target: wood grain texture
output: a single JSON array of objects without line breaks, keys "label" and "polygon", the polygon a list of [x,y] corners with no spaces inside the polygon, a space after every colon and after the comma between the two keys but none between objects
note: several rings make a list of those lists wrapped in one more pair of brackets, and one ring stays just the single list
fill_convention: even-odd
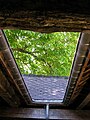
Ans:
[{"label": "wood grain texture", "polygon": [[[90,60],[90,51],[89,53],[90,45],[90,34],[88,33],[82,33],[79,39],[79,41],[77,47],[76,52],[72,66],[71,74],[70,75],[68,84],[65,97],[64,99],[64,103],[67,105],[68,105],[74,102],[78,95],[80,95],[82,90],[90,77],[90,72],[88,72],[84,74],[84,73],[87,69],[86,70],[87,66],[88,66],[88,70],[89,68],[90,70],[90,66],[89,66],[87,65],[89,64]],[[77,107],[73,105],[71,105],[74,107]],[[81,99],[80,97],[79,101]]]},{"label": "wood grain texture", "polygon": [[[2,72],[3,75],[7,77],[6,78],[8,81],[12,86],[12,87],[18,95],[23,102],[23,98],[24,100],[26,103],[26,104],[30,104],[31,103],[29,94],[28,93],[27,89],[24,83],[23,79],[17,66],[15,62],[14,58],[12,54],[12,50],[11,52],[10,47],[4,34],[2,30],[0,30],[0,68]],[[17,96],[16,94],[15,96]]]},{"label": "wood grain texture", "polygon": [[83,66],[82,65],[82,69],[77,81],[77,82],[72,95],[70,101],[73,101],[80,93],[86,83],[89,78],[90,80],[90,72],[84,75],[84,73],[89,61],[90,61],[90,52],[89,52],[86,58]]},{"label": "wood grain texture", "polygon": [[[34,119],[45,119],[46,115],[45,117],[45,109],[29,108],[19,108],[15,109],[11,108],[11,109],[9,108],[5,108],[7,109],[1,109],[0,112],[0,118],[7,119],[5,118],[18,119],[31,119],[29,118]],[[49,114],[49,119],[56,120],[77,120],[75,119],[80,120],[89,120],[90,116],[90,110],[68,110],[54,109],[50,109]]]},{"label": "wood grain texture", "polygon": [[20,105],[20,101],[13,88],[10,84],[6,78],[3,74],[1,70],[0,71],[0,95],[10,106],[14,107],[18,107]]},{"label": "wood grain texture", "polygon": [[5,28],[12,29],[24,29],[36,31],[41,32],[45,32],[47,33],[59,31],[77,31],[90,30],[90,11],[89,7],[90,5],[90,1],[88,0],[87,1],[83,0],[77,0],[73,1],[65,0],[28,0],[13,0],[15,1],[9,0],[6,1],[0,0],[0,28],[5,29]]}]

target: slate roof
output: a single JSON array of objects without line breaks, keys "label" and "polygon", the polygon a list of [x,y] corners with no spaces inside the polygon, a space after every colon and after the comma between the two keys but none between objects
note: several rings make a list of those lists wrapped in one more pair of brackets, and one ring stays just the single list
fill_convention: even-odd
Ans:
[{"label": "slate roof", "polygon": [[31,96],[33,102],[37,102],[35,103],[41,102],[45,103],[46,102],[50,102],[54,103],[53,102],[55,103],[60,102],[58,103],[62,102],[64,97],[68,81],[68,77],[56,77],[48,76],[50,77],[46,76],[42,76],[30,75],[23,75],[24,81]]}]

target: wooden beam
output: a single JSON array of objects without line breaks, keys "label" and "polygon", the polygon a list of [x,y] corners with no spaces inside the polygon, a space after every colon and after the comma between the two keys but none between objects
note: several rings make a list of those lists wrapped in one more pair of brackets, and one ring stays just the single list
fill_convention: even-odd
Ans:
[{"label": "wooden beam", "polygon": [[[90,53],[89,49],[90,43],[89,45],[90,41],[90,33],[82,33],[79,40],[77,47],[76,52],[73,63],[71,73],[70,75],[68,84],[64,100],[64,102],[67,106],[68,105],[74,102],[74,101],[80,93],[82,89],[87,82],[89,80],[86,78],[89,78],[89,73],[87,72],[88,73],[84,75],[84,73],[87,67],[90,60]],[[83,79],[84,78],[86,79]]]},{"label": "wooden beam", "polygon": [[18,92],[22,97],[28,106],[28,104],[31,104],[31,98],[29,94],[23,79],[17,66],[15,62],[14,58],[12,54],[12,52],[5,36],[2,30],[0,30],[0,65],[1,63],[0,69],[2,70],[2,74],[5,75],[7,75],[7,78],[6,79],[10,82],[8,83],[12,84],[12,88],[16,89]]},{"label": "wooden beam", "polygon": [[3,74],[1,70],[0,71],[0,95],[10,106],[14,107],[18,107],[20,104],[20,100],[15,92],[13,88],[10,84],[6,78]]},{"label": "wooden beam", "polygon": [[77,109],[83,109],[90,101],[90,92],[86,97],[78,107]]},{"label": "wooden beam", "polygon": [[41,32],[45,32],[50,33],[48,32],[63,31],[79,31],[90,30],[90,1],[88,0],[76,0],[72,1],[68,0],[33,0],[11,0],[3,1],[5,0],[0,0],[0,28],[5,29],[5,28],[12,29],[24,29],[36,31]]},{"label": "wooden beam", "polygon": [[[90,51],[89,51],[87,56],[86,57],[84,64],[82,67],[82,69],[79,76],[77,80],[77,82],[73,91],[73,93],[70,99],[70,101],[71,103],[74,99],[75,101],[75,99],[80,93],[83,88],[83,87],[86,83],[87,81],[90,77],[90,75],[89,77],[90,73],[88,73],[85,75],[83,75],[90,60]],[[88,78],[88,79],[87,80],[87,78]]]},{"label": "wooden beam", "polygon": [[[44,119],[46,118],[45,113],[45,109],[42,109],[38,108],[40,109],[34,108],[16,108],[18,109],[12,108],[2,108],[4,109],[0,109],[0,118],[7,119],[5,118],[17,119],[21,118],[24,119],[28,119],[26,118],[31,119],[29,118],[34,119]],[[68,110],[54,109],[50,109],[49,114],[49,119],[58,120],[58,119],[61,120],[70,120],[68,119],[73,120],[77,120],[75,119],[80,120],[88,120],[90,117],[90,110]]]}]

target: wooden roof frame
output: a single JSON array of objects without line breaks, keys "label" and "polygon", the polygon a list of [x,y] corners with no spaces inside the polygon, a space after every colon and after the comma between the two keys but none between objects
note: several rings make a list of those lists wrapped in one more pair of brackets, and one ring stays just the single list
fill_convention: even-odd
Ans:
[{"label": "wooden roof frame", "polygon": [[[73,63],[71,72],[67,88],[67,91],[64,99],[64,103],[67,104],[67,103],[70,104],[75,100],[80,93],[83,87],[90,78],[89,79],[89,75],[88,71],[86,75],[83,74],[87,71],[86,68],[87,67],[89,60],[90,62],[90,34],[88,33],[81,33],[77,47],[76,52]],[[87,76],[86,78],[84,77]]]},{"label": "wooden roof frame", "polygon": [[[85,81],[85,78],[83,83],[82,78],[82,77],[85,71],[85,67],[86,68],[88,63],[90,60],[90,53],[89,49],[90,43],[89,45],[90,41],[90,34],[88,33],[82,33],[79,40],[77,47],[76,53],[73,64],[70,77],[69,79],[69,83],[68,84],[66,93],[64,99],[63,105],[70,106],[68,105],[74,102],[77,97],[80,93],[83,87],[86,83],[90,77],[88,75],[88,79],[87,76]],[[11,85],[11,81],[13,81],[13,83],[16,88],[19,92],[26,102],[27,105],[30,105],[32,101],[30,97],[30,96],[29,92],[28,92],[22,77],[18,69],[12,54],[12,52],[7,42],[7,40],[2,30],[0,32],[1,37],[0,38],[1,55],[0,59],[1,63],[3,66],[5,71],[9,76],[9,78],[8,78]],[[5,96],[3,96],[4,93],[3,92],[2,97],[12,106],[16,106],[13,104],[18,102],[14,98],[15,102],[10,101],[11,97],[8,101],[7,97],[8,99],[7,95]],[[11,96],[14,93],[10,93]],[[4,85],[3,88],[6,88]],[[13,100],[13,95],[12,98]],[[19,107],[19,102],[18,105]],[[7,89],[9,89],[8,87]]]},{"label": "wooden roof frame", "polygon": [[41,0],[21,0],[13,0],[15,1],[9,0],[5,1],[1,0],[0,3],[0,28],[3,29],[7,29],[5,28],[12,29],[23,29],[35,31],[42,32],[51,33],[49,32],[64,31],[76,31],[80,32],[83,31],[90,30],[90,8],[89,10],[90,5],[90,1],[88,0],[87,1],[83,0],[74,0],[76,1],[62,0]]},{"label": "wooden roof frame", "polygon": [[21,98],[18,98],[18,101],[17,99],[13,99],[13,96],[19,96],[13,92],[15,91],[13,90],[17,89],[18,92],[22,97],[28,106],[31,102],[31,99],[28,91],[25,84],[21,74],[16,63],[9,45],[7,41],[7,39],[3,31],[4,30],[0,30],[0,65],[1,63],[0,72],[1,73],[0,76],[1,76],[0,87],[2,92],[1,93],[2,98],[6,101],[7,101],[9,105],[13,107],[15,106],[19,106],[20,105],[20,101],[19,99]]},{"label": "wooden roof frame", "polygon": [[[88,0],[78,0],[73,1],[67,0],[42,0],[44,1],[38,0],[29,0],[13,0],[15,1],[9,0],[5,1],[1,0],[0,3],[0,28],[3,29],[7,29],[5,28],[12,29],[22,29],[31,30],[35,31],[48,33],[60,31],[71,31],[76,32],[74,31],[81,32],[89,32],[90,34],[90,1]],[[85,91],[85,85],[83,84],[85,82],[86,86],[90,87],[90,83],[85,78],[85,81],[81,82],[82,81],[75,83],[77,87],[75,88],[76,87],[73,88],[74,92],[72,95],[72,89],[67,88],[67,92],[66,94],[67,98],[64,99],[65,104],[68,105],[67,103],[69,102],[69,105],[78,107],[78,109],[81,109],[85,107],[90,101],[90,95],[89,93],[90,91],[86,90],[87,92],[86,96],[83,96],[83,98],[81,93]],[[52,113],[55,113],[57,116],[57,119],[61,119],[60,118],[65,119],[64,114],[66,116],[68,117],[66,119],[74,119],[75,116],[76,118],[76,115],[73,117],[72,118],[65,113],[67,112],[62,112],[63,116],[63,118],[59,116],[57,114],[57,110],[56,110]],[[81,85],[84,86],[81,91],[80,87],[79,88],[80,91],[79,92],[80,94],[74,99],[72,99],[72,96],[77,92],[78,84],[79,86]],[[80,76],[83,77],[85,70],[86,72],[90,69],[87,69],[89,65],[88,63],[87,66],[85,69],[83,68],[80,73]],[[90,114],[89,113],[90,111],[85,111],[82,113],[80,118],[84,117],[83,115],[85,115],[85,117]],[[11,104],[11,106],[19,106],[19,101],[18,97],[14,99],[16,99],[18,104]],[[84,66],[87,62],[89,58],[88,55],[90,54],[86,54],[87,57],[84,58],[88,58],[85,63],[85,59],[84,61]],[[0,117],[5,117],[5,113],[3,116],[2,111],[0,111]],[[27,114],[24,115],[26,116],[22,116],[22,118],[26,118]],[[14,90],[12,89],[14,95],[16,94]],[[3,97],[5,97],[5,95],[10,95],[8,94],[3,94]],[[14,113],[14,115],[15,117],[11,116],[11,119],[16,117]],[[10,87],[10,86],[7,81],[8,87]],[[81,101],[79,101],[80,97],[82,98]],[[8,99],[11,100],[12,96]],[[22,110],[19,109],[20,113]],[[77,115],[78,115],[80,116],[81,115],[77,113]],[[10,111],[9,113],[9,118],[10,116]],[[59,113],[60,116],[60,110],[58,113]],[[71,112],[68,114],[71,115]],[[78,105],[75,103],[79,103]],[[88,113],[87,115],[84,114]],[[71,84],[71,82],[68,83]],[[7,112],[7,111],[8,110],[4,111]],[[87,117],[90,118],[90,116]],[[69,90],[69,95],[68,93]],[[31,116],[30,112],[29,113]],[[82,74],[83,72],[83,76]]]}]

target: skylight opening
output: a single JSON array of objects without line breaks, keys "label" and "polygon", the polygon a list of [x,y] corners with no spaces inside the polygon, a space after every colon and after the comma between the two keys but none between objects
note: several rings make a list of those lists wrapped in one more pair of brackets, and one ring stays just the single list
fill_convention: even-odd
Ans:
[{"label": "skylight opening", "polygon": [[62,102],[63,100],[66,89],[66,88],[68,81],[68,77],[69,77],[72,64],[75,53],[76,47],[79,37],[80,34],[76,32],[57,32],[48,34],[29,31],[23,30],[4,30],[5,33],[8,39],[8,41],[12,50],[16,61],[22,75],[24,79],[26,85],[30,93],[33,102],[49,102],[51,103]]}]

